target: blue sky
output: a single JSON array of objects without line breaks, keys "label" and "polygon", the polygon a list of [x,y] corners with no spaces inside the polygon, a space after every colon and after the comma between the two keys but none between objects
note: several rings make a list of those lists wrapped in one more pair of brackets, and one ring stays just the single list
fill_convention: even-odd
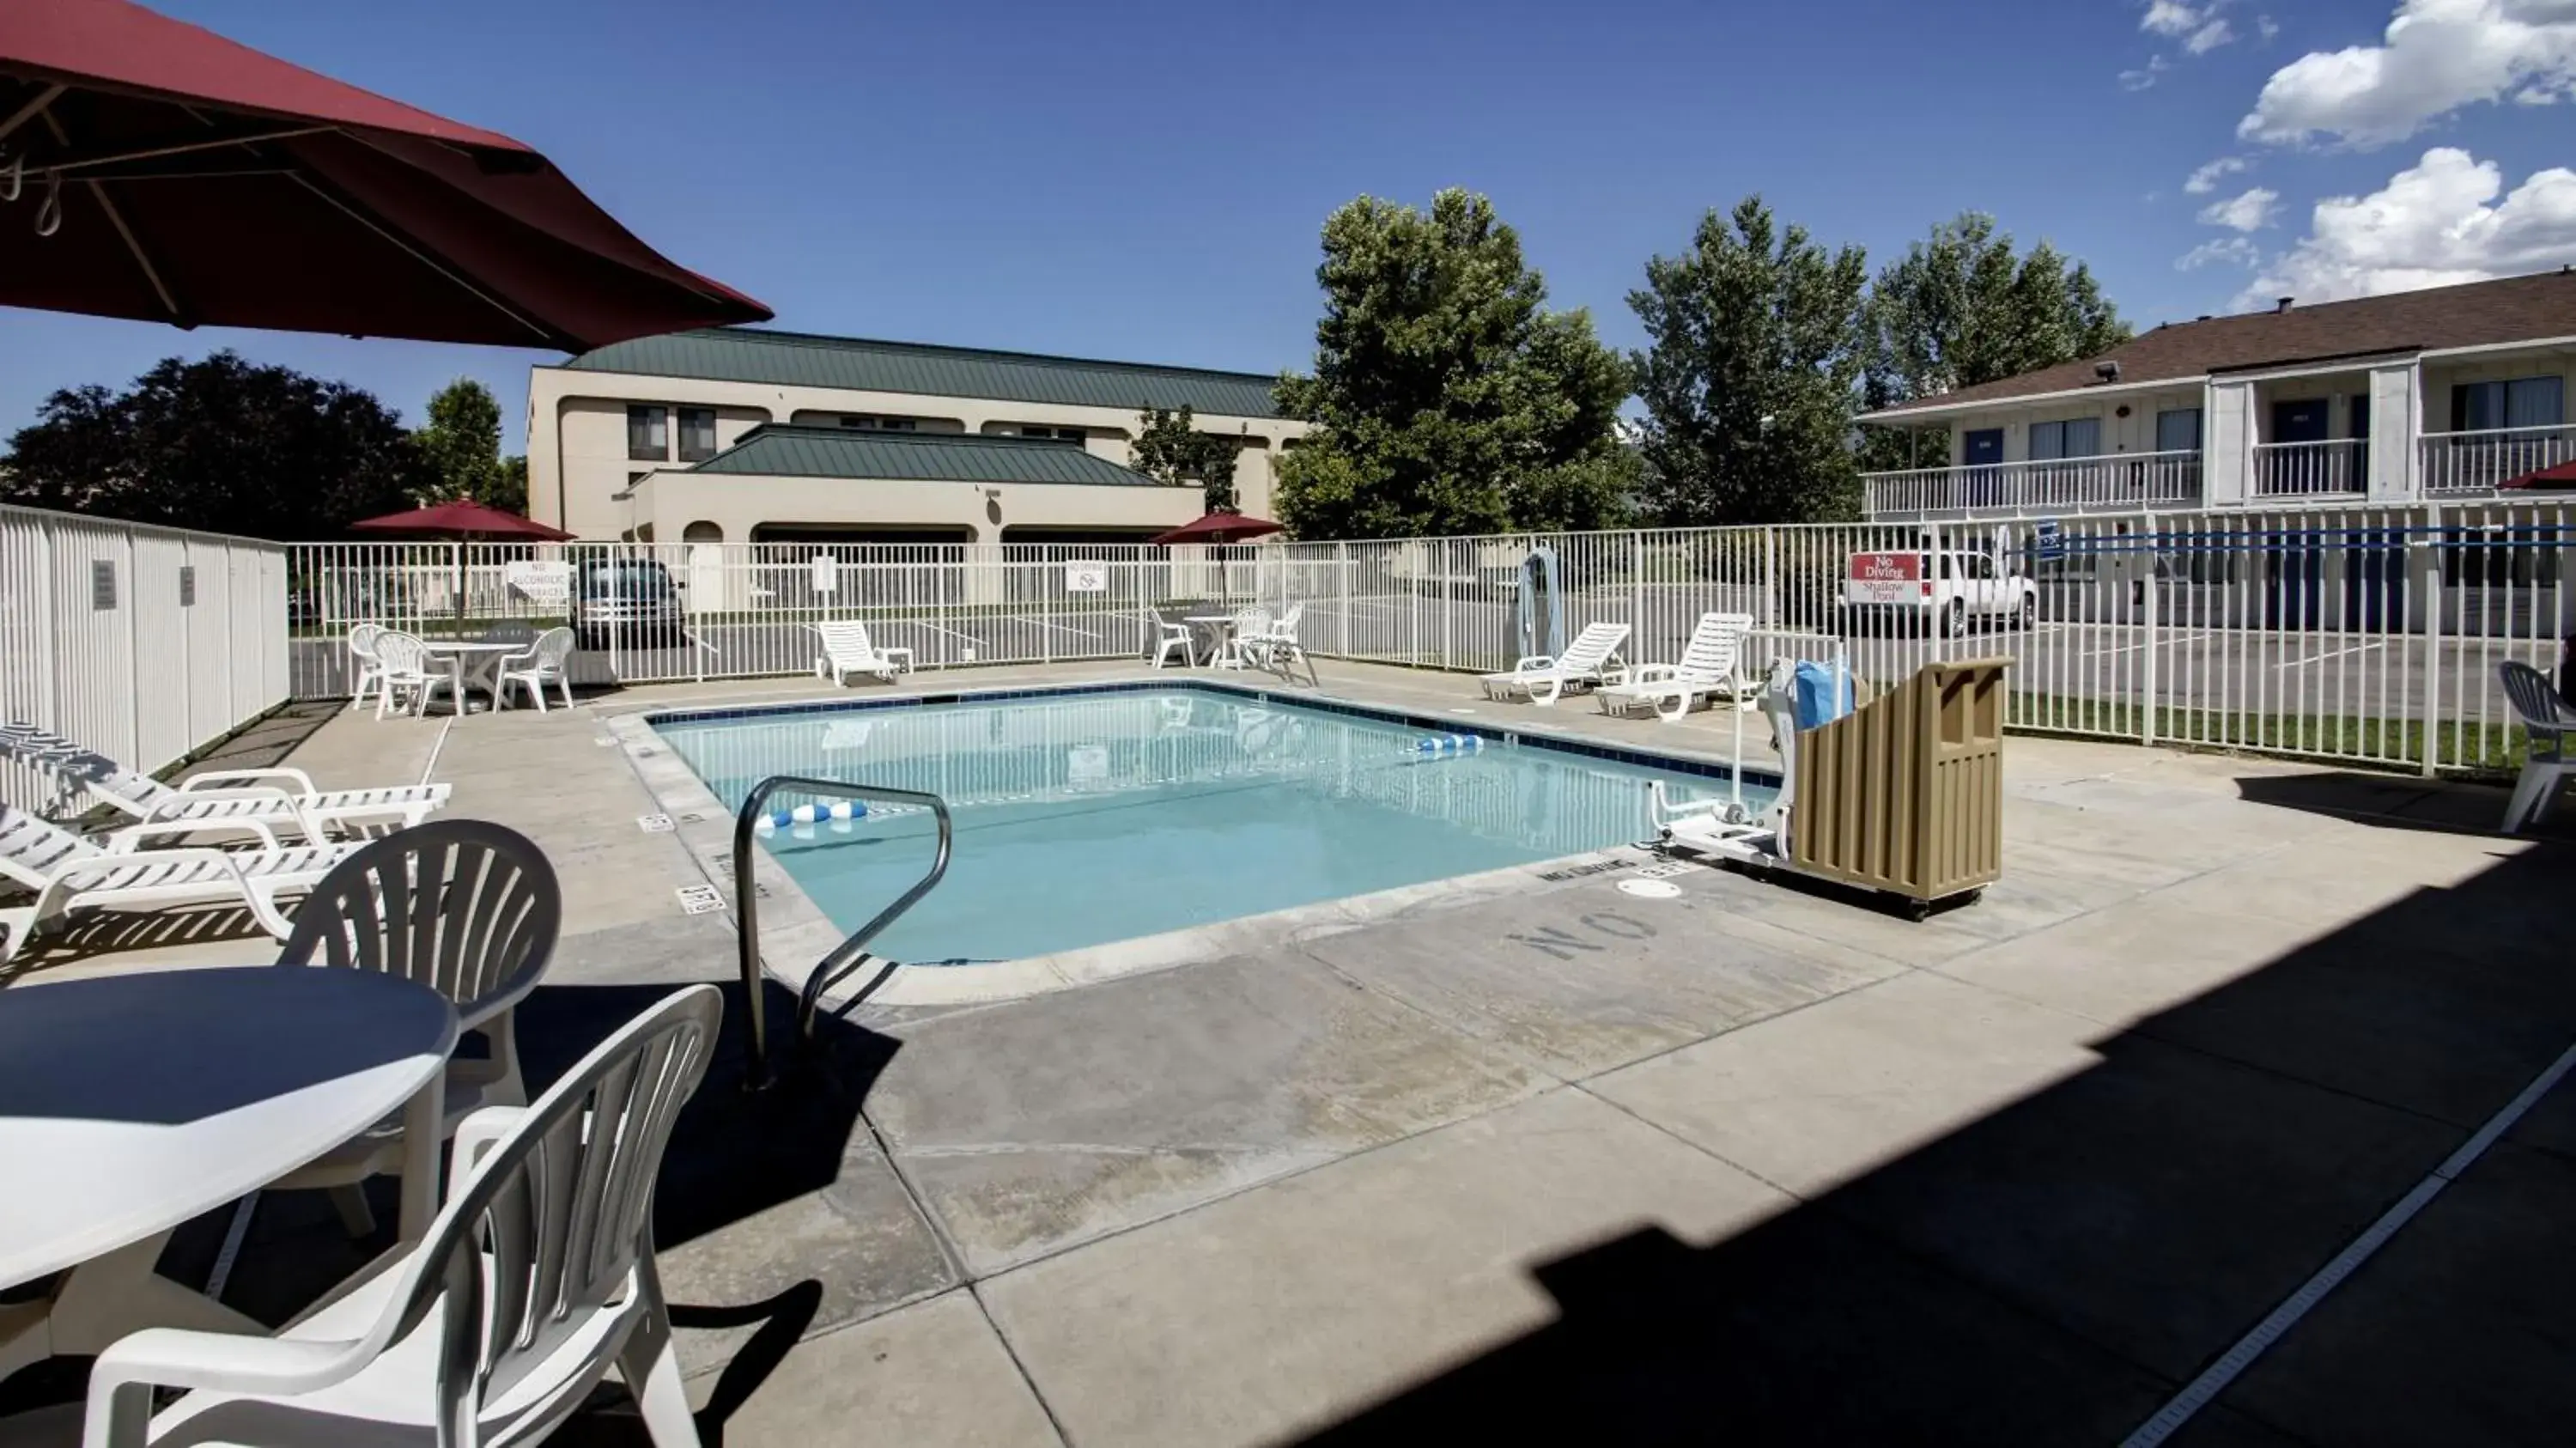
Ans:
[{"label": "blue sky", "polygon": [[[534,143],[652,245],[773,305],[784,328],[1268,371],[1302,364],[1311,350],[1317,227],[1334,206],[1362,192],[1419,202],[1446,184],[1489,193],[1563,306],[1585,305],[1614,344],[1642,340],[1624,300],[1650,254],[1679,250],[1700,213],[1756,191],[1821,239],[1865,245],[1875,267],[1938,219],[1972,207],[2090,262],[2137,324],[2225,310],[2277,286],[2315,299],[2576,261],[2576,21],[2542,0],[1995,0],[1949,4],[1822,0],[1789,6],[1629,3],[1056,4],[619,0],[160,0],[155,7],[343,79]],[[415,419],[430,390],[455,375],[480,376],[502,399],[516,447],[528,365],[553,354],[167,327],[0,309],[0,431],[23,426],[54,387],[125,381],[162,356],[221,348],[360,383]],[[2247,163],[2188,194],[2186,177],[2224,156]],[[2381,39],[2401,2],[2417,19],[2401,43]],[[2312,217],[2320,197],[2374,198]]]}]

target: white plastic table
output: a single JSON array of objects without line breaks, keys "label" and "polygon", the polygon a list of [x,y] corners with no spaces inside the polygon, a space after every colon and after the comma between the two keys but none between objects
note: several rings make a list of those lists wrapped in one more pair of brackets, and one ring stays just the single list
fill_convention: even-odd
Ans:
[{"label": "white plastic table", "polygon": [[467,712],[465,690],[470,674],[498,700],[498,682],[489,677],[503,655],[529,652],[533,642],[493,642],[432,639],[422,639],[424,651],[429,657],[446,659],[450,675],[452,707],[460,715]]},{"label": "white plastic table", "polygon": [[52,1354],[96,1354],[130,1331],[156,1325],[265,1332],[248,1318],[154,1273],[162,1248],[176,1226],[253,1191],[402,1111],[406,1136],[401,1239],[417,1241],[436,1212],[445,1062],[459,1031],[451,1003],[429,988],[394,976],[331,967],[245,966],[164,972],[0,989],[0,1156],[9,1186],[0,1192],[0,1288],[67,1272],[44,1300],[0,1307],[0,1377]]},{"label": "white plastic table", "polygon": [[1232,633],[1237,614],[1184,615],[1183,623],[1205,628],[1210,638],[1210,647],[1205,653],[1212,665],[1218,667],[1240,667],[1239,659],[1232,652]]}]

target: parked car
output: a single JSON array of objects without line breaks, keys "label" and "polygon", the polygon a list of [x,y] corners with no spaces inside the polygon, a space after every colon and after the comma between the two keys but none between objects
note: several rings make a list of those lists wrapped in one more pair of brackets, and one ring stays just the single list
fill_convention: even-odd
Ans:
[{"label": "parked car", "polygon": [[606,648],[612,639],[659,646],[676,644],[684,637],[686,615],[682,597],[669,569],[660,561],[648,559],[607,559],[582,562],[571,595],[571,623],[582,649]]},{"label": "parked car", "polygon": [[1887,550],[1855,553],[1849,559],[1843,602],[1846,614],[1887,617],[1954,636],[1965,632],[1974,623],[2029,627],[2037,618],[2037,587],[2031,579],[2000,566],[1990,554],[1971,551]]}]

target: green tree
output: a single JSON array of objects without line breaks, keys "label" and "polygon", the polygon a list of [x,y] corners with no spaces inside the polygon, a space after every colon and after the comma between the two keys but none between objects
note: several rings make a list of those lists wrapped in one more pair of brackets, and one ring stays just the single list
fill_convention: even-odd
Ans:
[{"label": "green tree", "polygon": [[1210,511],[1233,511],[1236,506],[1234,479],[1240,445],[1232,438],[1195,431],[1193,410],[1185,405],[1176,411],[1148,405],[1139,411],[1139,434],[1131,449],[1131,468],[1171,485],[1197,484],[1205,490],[1205,507]]},{"label": "green tree", "polygon": [[1275,393],[1282,413],[1316,425],[1297,447],[1282,454],[1277,497],[1281,520],[1299,537],[1386,537],[1608,526],[1617,522],[1637,477],[1634,457],[1616,443],[1617,409],[1630,388],[1626,364],[1596,339],[1588,313],[1548,311],[1544,280],[1524,263],[1518,239],[1485,198],[1452,188],[1436,194],[1429,211],[1364,196],[1336,210],[1324,225],[1318,278],[1325,300],[1312,375],[1283,374]]},{"label": "green tree", "polygon": [[1652,343],[1634,362],[1645,409],[1641,443],[1649,467],[1644,510],[1667,524],[1736,524],[1835,520],[1856,515],[1858,489],[1850,444],[1852,409],[1862,371],[1861,326],[1867,279],[1864,255],[1856,246],[1828,252],[1797,225],[1782,228],[1757,195],[1739,202],[1731,217],[1705,213],[1685,254],[1648,262],[1646,287],[1628,297]]},{"label": "green tree", "polygon": [[[2023,255],[1989,215],[1969,212],[1935,226],[1930,235],[1880,272],[1870,299],[1863,407],[1873,410],[2099,354],[2132,337],[2086,265],[2069,261],[2043,240]],[[1947,429],[1917,430],[1875,427],[1863,429],[1864,470],[1947,463]]]},{"label": "green tree", "polygon": [[105,517],[287,540],[337,538],[353,519],[403,509],[428,478],[415,445],[395,414],[366,391],[221,352],[195,362],[166,358],[119,393],[97,385],[57,391],[43,403],[36,422],[12,435],[0,500]]},{"label": "green tree", "polygon": [[[412,434],[433,481],[422,501],[473,500],[501,508],[508,493],[508,461],[501,453],[502,419],[499,404],[482,382],[469,378],[458,378],[432,395],[427,406],[427,422]],[[524,504],[524,472],[518,487],[519,503]]]}]

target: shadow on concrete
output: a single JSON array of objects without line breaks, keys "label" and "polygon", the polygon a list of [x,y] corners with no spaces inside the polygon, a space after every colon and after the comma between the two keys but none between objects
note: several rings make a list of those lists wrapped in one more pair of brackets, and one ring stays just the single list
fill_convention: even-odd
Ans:
[{"label": "shadow on concrete", "polygon": [[[656,1241],[665,1251],[801,1196],[819,1192],[838,1181],[854,1132],[865,1132],[859,1104],[899,1047],[893,1039],[828,1016],[819,1019],[810,1050],[793,1044],[795,995],[774,982],[766,982],[770,1051],[780,1073],[778,1083],[761,1093],[745,1090],[750,1025],[740,982],[726,983],[722,1034],[704,1080],[679,1117],[665,1157],[655,1205]],[[625,1022],[668,994],[671,987],[632,985],[541,986],[519,1009],[519,1036],[531,1092],[539,1091]]]},{"label": "shadow on concrete", "polygon": [[[1734,1236],[1702,1247],[1652,1226],[1532,1269],[1560,1317],[1310,1436],[1313,1445],[1435,1442],[2112,1443],[2127,1435],[2420,1180],[2576,1039],[2576,849],[2552,841],[2511,855],[2455,888],[2424,890],[2242,977],[2093,1042],[2099,1062]],[[2567,1372],[2565,1307],[2576,1277],[2576,1149],[2508,1140],[2422,1215],[2175,1441],[2196,1443],[2559,1442],[2576,1416],[2576,1373]],[[2468,1210],[2492,1182],[2518,1183],[2522,1211]]]},{"label": "shadow on concrete", "polygon": [[2509,785],[2414,778],[2357,771],[2321,771],[2289,775],[2252,775],[2237,780],[2242,798],[2256,803],[2355,820],[2388,828],[2491,835],[2495,838],[2576,841],[2576,806],[2562,797],[2548,819],[2509,837],[2498,829],[2509,794]]}]

